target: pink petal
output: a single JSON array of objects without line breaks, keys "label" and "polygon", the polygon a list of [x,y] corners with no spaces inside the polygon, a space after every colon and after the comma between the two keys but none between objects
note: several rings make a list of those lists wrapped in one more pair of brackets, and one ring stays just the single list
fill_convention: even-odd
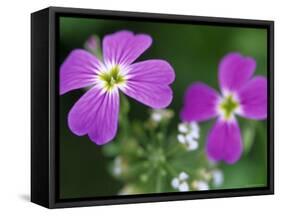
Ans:
[{"label": "pink petal", "polygon": [[118,124],[119,104],[119,95],[118,91],[110,93],[106,92],[102,92],[99,88],[95,86],[82,96],[75,104],[72,108],[69,114],[68,119],[68,123],[69,127],[73,133],[79,136],[83,135],[88,134],[92,141],[99,145],[107,143],[112,140],[115,136],[117,131]]},{"label": "pink petal", "polygon": [[240,131],[238,124],[235,120],[228,122],[222,120],[218,120],[213,127],[208,135],[206,149],[209,159],[216,161],[218,161],[222,160],[229,164],[233,164],[239,160],[242,153],[242,141]]},{"label": "pink petal", "polygon": [[143,82],[153,82],[161,84],[171,84],[175,79],[175,75],[174,71],[172,67],[167,61],[161,60],[148,60],[140,62],[134,64],[130,66],[131,69],[128,74],[129,78],[130,81]]},{"label": "pink petal", "polygon": [[267,118],[267,80],[265,77],[261,76],[256,76],[247,83],[238,93],[240,101],[241,107],[242,113],[241,111],[241,116],[252,119],[258,119],[258,120]]},{"label": "pink petal", "polygon": [[153,108],[165,108],[171,103],[172,99],[172,91],[169,85],[173,82],[175,78],[175,74],[173,69],[169,63],[165,61],[161,60],[149,60],[137,63],[130,66],[131,69],[128,74],[127,86],[122,90],[125,94],[146,105]]},{"label": "pink petal", "polygon": [[89,86],[94,84],[93,80],[95,76],[98,69],[99,64],[99,60],[94,56],[90,53],[84,50],[80,49],[76,49],[70,53],[64,62],[61,66],[60,71],[60,93],[61,95],[69,91]]},{"label": "pink petal", "polygon": [[245,57],[241,55],[238,53],[231,53],[227,55],[221,60],[221,61],[219,65],[219,80],[220,86],[222,90],[230,91],[234,91],[239,90],[239,88],[245,84],[252,76],[254,72],[256,67],[256,63],[254,59],[250,57]]},{"label": "pink petal", "polygon": [[145,34],[138,34],[134,35],[132,32],[128,31],[119,31],[115,33],[110,35],[105,36],[103,42],[103,54],[105,62],[108,62],[118,64],[123,64],[128,65],[130,64],[138,58],[145,50],[149,48],[152,42],[152,40],[150,36]]},{"label": "pink petal", "polygon": [[184,105],[182,110],[181,111],[181,117],[182,121],[187,121],[189,122],[194,121],[202,121],[207,120],[216,116],[217,116],[217,104],[219,99],[219,95],[215,90],[203,83],[199,83],[192,84],[186,91],[184,99]]}]

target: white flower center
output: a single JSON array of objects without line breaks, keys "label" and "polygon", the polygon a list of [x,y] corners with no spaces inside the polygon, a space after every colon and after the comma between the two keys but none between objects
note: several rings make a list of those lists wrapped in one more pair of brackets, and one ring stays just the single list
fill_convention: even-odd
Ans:
[{"label": "white flower center", "polygon": [[234,115],[240,112],[240,103],[238,97],[234,94],[230,93],[226,93],[220,100],[218,104],[218,112],[221,117],[225,120],[232,120],[234,117]]},{"label": "white flower center", "polygon": [[126,85],[127,77],[126,78],[127,71],[125,68],[120,65],[114,64],[116,65],[109,65],[101,66],[101,67],[98,74],[98,80],[100,81],[102,88],[106,91],[111,92],[117,89],[118,88],[122,88]]}]

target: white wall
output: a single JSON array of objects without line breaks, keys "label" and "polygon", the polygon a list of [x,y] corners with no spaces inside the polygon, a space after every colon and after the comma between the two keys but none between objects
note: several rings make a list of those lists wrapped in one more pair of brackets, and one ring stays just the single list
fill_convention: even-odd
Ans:
[{"label": "white wall", "polygon": [[[1,21],[0,30],[0,57],[0,134],[1,138],[0,145],[0,215],[14,215],[18,214],[33,215],[113,215],[153,215],[157,214],[166,215],[176,214],[185,215],[222,215],[226,216],[239,215],[265,215],[270,211],[275,212],[280,211],[280,171],[281,111],[281,100],[279,95],[281,91],[280,58],[281,47],[279,42],[281,35],[280,23],[281,17],[279,1],[275,0],[252,1],[238,0],[232,1],[220,0],[211,0],[207,1],[197,0],[192,1],[184,0],[159,1],[155,0],[82,0],[76,1],[58,0],[54,1],[48,0],[7,0],[1,2],[0,11]],[[188,201],[114,206],[78,208],[61,210],[47,210],[27,201],[30,189],[29,181],[30,171],[30,72],[30,13],[48,6],[63,6],[89,8],[149,12],[226,17],[275,20],[275,35],[276,41],[275,50],[275,81],[276,85],[275,92],[276,146],[275,150],[276,154],[276,195],[272,196],[247,197]]]}]

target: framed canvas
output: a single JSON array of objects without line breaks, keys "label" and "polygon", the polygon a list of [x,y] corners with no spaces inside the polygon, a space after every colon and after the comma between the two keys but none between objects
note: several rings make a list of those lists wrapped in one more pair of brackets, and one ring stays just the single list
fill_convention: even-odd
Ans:
[{"label": "framed canvas", "polygon": [[180,200],[273,194],[274,156],[273,149],[274,109],[273,103],[274,57],[274,22],[270,21],[190,16],[82,9],[51,7],[31,14],[31,70],[32,96],[31,173],[31,201],[49,208]]}]

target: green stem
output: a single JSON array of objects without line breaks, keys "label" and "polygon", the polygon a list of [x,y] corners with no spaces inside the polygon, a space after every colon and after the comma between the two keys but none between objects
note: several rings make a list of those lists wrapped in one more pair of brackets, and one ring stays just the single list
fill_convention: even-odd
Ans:
[{"label": "green stem", "polygon": [[171,150],[166,153],[166,157],[169,158],[173,157],[175,154],[185,151],[183,144],[178,144],[177,142],[176,146],[171,149]]},{"label": "green stem", "polygon": [[165,163],[165,167],[168,173],[173,177],[177,176],[178,174],[176,170],[171,166],[167,163]]},{"label": "green stem", "polygon": [[162,192],[162,180],[161,169],[159,169],[157,174],[156,181],[156,191],[157,193]]}]

